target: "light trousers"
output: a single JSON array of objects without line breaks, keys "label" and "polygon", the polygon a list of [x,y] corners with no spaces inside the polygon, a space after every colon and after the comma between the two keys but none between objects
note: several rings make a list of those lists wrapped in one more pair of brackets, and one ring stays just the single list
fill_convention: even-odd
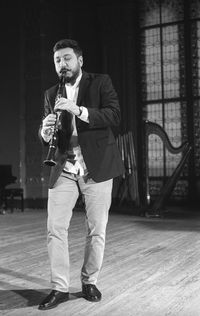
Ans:
[{"label": "light trousers", "polygon": [[108,220],[108,215],[111,202],[113,179],[96,184],[91,178],[87,179],[83,177],[75,177],[65,173],[62,173],[56,183],[55,188],[49,189],[48,196],[48,217],[47,226],[48,236],[47,238],[51,272],[51,280],[52,288],[59,291],[65,292],[69,292],[70,276],[70,265],[68,243],[68,229],[69,227],[73,209],[74,208],[80,192],[83,194],[85,203],[86,238],[83,265],[81,271],[81,282],[84,284],[96,284],[103,262],[105,244],[106,228]]}]

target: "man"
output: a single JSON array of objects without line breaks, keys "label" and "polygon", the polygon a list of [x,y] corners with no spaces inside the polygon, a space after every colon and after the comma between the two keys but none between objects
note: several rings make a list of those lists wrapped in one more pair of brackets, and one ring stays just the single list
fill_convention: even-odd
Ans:
[{"label": "man", "polygon": [[109,210],[111,203],[113,178],[118,176],[124,172],[124,167],[115,140],[112,128],[120,125],[120,109],[117,96],[109,76],[105,74],[95,74],[82,71],[83,61],[82,51],[75,40],[65,39],[56,43],[53,50],[55,69],[59,78],[64,75],[66,80],[64,94],[60,98],[56,98],[58,84],[45,92],[44,117],[39,133],[44,144],[48,144],[52,136],[52,131],[56,121],[56,116],[55,112],[60,113],[57,135],[58,139],[55,157],[56,166],[51,167],[49,183],[48,202],[48,250],[50,259],[52,291],[39,306],[39,309],[44,310],[52,308],[69,299],[69,264],[68,241],[68,229],[73,210],[80,192],[84,198],[86,216],[87,232],[84,259],[81,272],[82,294],[85,299],[95,302],[101,300],[101,294],[96,285],[102,265],[104,252],[106,228]]}]

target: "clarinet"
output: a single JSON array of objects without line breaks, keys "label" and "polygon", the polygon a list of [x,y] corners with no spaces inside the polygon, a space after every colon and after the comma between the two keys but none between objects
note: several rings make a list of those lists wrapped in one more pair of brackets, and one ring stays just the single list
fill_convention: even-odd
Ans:
[{"label": "clarinet", "polygon": [[[56,121],[53,127],[53,132],[51,140],[50,140],[48,152],[46,159],[44,160],[44,164],[48,166],[55,166],[56,164],[55,158],[55,154],[58,142],[58,128],[60,121],[59,119],[61,112],[61,111],[54,113],[55,115],[56,113]],[[62,73],[59,81],[59,85],[56,97],[55,102],[64,95],[65,84],[66,80],[66,71],[62,71]]]}]

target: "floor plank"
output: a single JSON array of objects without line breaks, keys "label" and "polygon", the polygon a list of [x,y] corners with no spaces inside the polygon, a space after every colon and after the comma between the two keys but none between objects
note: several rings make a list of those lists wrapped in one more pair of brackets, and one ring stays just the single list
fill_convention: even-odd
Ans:
[{"label": "floor plank", "polygon": [[0,315],[21,316],[53,315],[64,316],[142,316],[200,316],[200,213],[181,212],[163,219],[146,218],[128,214],[111,213],[107,230],[107,238],[104,262],[98,285],[103,295],[102,301],[98,303],[91,303],[83,299],[80,292],[80,271],[83,259],[83,254],[85,235],[84,212],[76,210],[73,216],[69,234],[71,274],[70,301],[59,305],[56,309],[42,312],[37,309],[37,305],[49,291],[49,264],[46,246],[46,211],[26,209],[24,213],[17,211],[0,216]]}]

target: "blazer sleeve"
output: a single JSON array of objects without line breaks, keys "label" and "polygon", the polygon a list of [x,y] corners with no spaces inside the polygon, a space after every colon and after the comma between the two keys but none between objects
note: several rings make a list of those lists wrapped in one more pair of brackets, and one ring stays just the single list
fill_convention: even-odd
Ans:
[{"label": "blazer sleeve", "polygon": [[[49,92],[45,91],[44,96],[44,105],[43,116],[42,121],[48,114],[52,113],[52,108],[48,98],[48,93]],[[39,138],[42,143],[42,144],[46,145],[50,142],[45,142],[41,135],[42,123],[41,124],[39,128],[38,133]]]},{"label": "blazer sleeve", "polygon": [[98,89],[97,92],[99,94],[98,98],[100,101],[98,106],[90,107],[88,107],[89,120],[89,124],[90,128],[97,128],[106,127],[111,126],[109,127],[119,126],[121,118],[120,112],[120,108],[117,94],[114,88],[111,80],[109,76],[110,75],[104,74],[106,75],[102,75],[102,80],[101,84]]}]

